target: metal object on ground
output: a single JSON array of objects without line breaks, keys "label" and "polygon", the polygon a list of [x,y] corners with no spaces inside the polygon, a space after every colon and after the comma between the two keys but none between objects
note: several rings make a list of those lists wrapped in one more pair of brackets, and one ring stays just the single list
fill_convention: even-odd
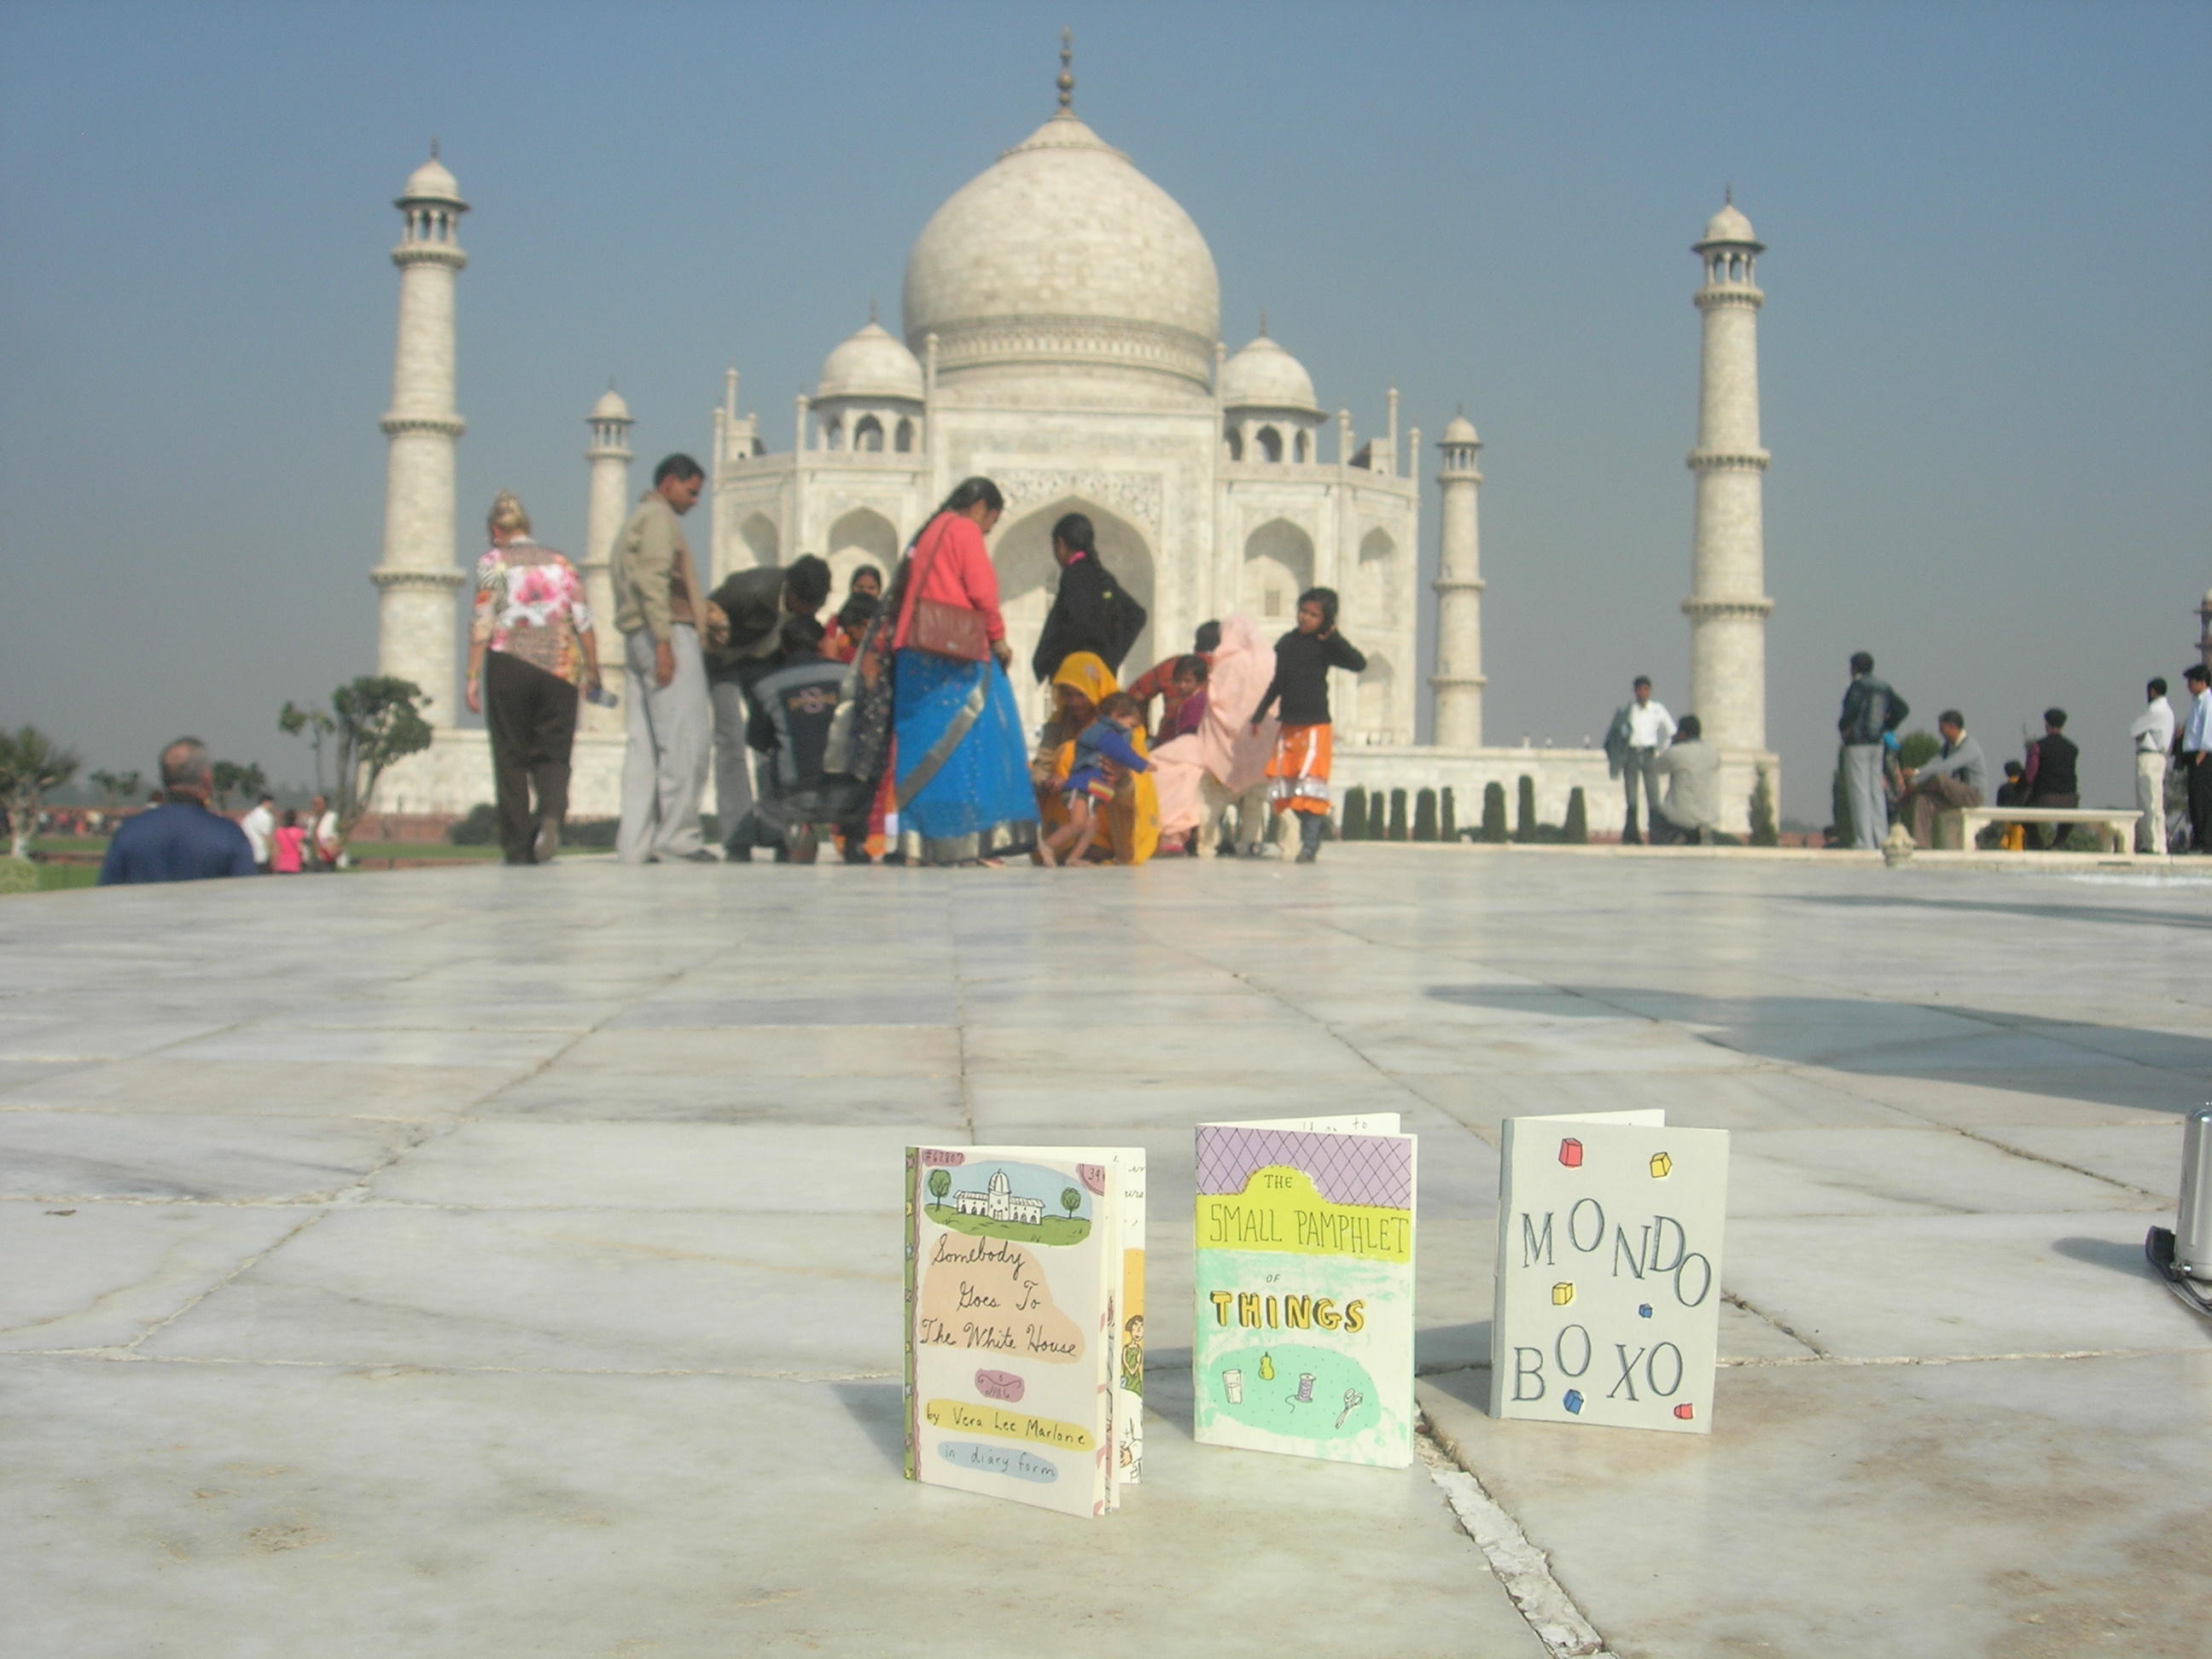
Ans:
[{"label": "metal object on ground", "polygon": [[2193,1110],[2186,1119],[2183,1163],[2176,1230],[2152,1227],[2146,1239],[2146,1256],[2178,1298],[2194,1311],[2212,1320],[2212,1104]]}]

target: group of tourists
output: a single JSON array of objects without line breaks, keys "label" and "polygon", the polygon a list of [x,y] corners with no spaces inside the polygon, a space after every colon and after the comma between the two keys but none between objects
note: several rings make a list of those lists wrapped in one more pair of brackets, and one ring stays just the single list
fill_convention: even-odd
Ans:
[{"label": "group of tourists", "polygon": [[[665,459],[610,550],[616,622],[631,689],[617,854],[627,863],[750,861],[756,853],[811,863],[826,841],[848,861],[945,865],[1140,863],[1162,852],[1258,855],[1278,813],[1299,824],[1299,861],[1314,860],[1328,823],[1331,749],[1328,671],[1364,668],[1365,659],[1335,631],[1336,595],[1323,588],[1300,596],[1297,627],[1268,649],[1249,619],[1234,616],[1200,628],[1191,647],[1122,685],[1117,677],[1149,617],[1104,566],[1089,518],[1069,513],[1050,532],[1060,581],[1029,666],[1051,702],[1032,748],[1008,674],[1014,664],[988,540],[1006,504],[988,477],[964,480],[919,531],[890,574],[864,566],[829,619],[832,573],[818,556],[738,572],[708,592],[681,526],[703,487],[703,469],[680,453]],[[594,623],[578,573],[562,555],[534,541],[522,503],[502,492],[489,516],[490,546],[479,562],[467,694],[490,734],[501,853],[514,864],[550,860],[559,848],[579,694],[605,702]],[[706,844],[700,808],[710,764],[716,782],[720,850]]]},{"label": "group of tourists", "polygon": [[[2064,812],[2080,807],[2079,748],[2067,734],[2068,711],[2056,706],[2043,711],[2043,734],[2025,743],[2023,759],[2003,763],[2003,779],[1991,795],[1988,757],[1959,709],[1946,709],[1937,717],[1938,750],[1913,766],[1903,765],[1897,731],[1910,708],[1894,689],[1875,675],[1873,656],[1862,651],[1850,659],[1851,677],[1838,720],[1852,846],[1877,847],[1887,832],[1893,808],[1919,846],[1933,846],[1935,817],[1941,811],[1986,805]],[[2212,854],[2212,673],[2201,663],[2184,671],[2189,712],[2178,719],[2162,677],[2145,683],[2145,705],[2128,729],[2136,768],[2136,850],[2162,855],[2168,852]],[[2014,848],[2063,844],[2068,823],[2028,820],[2007,826],[2001,831]]]}]

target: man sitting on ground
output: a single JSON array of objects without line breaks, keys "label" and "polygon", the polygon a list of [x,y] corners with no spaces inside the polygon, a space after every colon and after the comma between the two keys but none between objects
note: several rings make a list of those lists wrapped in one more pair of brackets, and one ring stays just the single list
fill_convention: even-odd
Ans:
[{"label": "man sitting on ground", "polygon": [[734,830],[751,807],[753,789],[746,754],[752,686],[777,666],[787,644],[783,624],[793,618],[805,619],[817,641],[823,630],[812,621],[830,594],[833,577],[825,560],[805,554],[787,567],[763,566],[733,573],[716,588],[708,601],[704,658],[713,710],[714,772],[718,816],[726,852],[732,851]]},{"label": "man sitting on ground", "polygon": [[164,793],[161,804],[136,814],[117,827],[98,877],[100,884],[150,883],[254,875],[258,871],[248,836],[238,825],[210,811],[207,804],[213,793],[212,762],[207,747],[195,738],[180,738],[163,750],[159,763]]},{"label": "man sitting on ground", "polygon": [[1721,755],[1702,739],[1701,720],[1694,714],[1685,714],[1675,726],[1672,742],[1651,761],[1652,774],[1666,780],[1665,799],[1650,797],[1652,841],[1656,846],[1678,842],[1711,845],[1717,832]]},{"label": "man sitting on ground", "polygon": [[784,624],[786,645],[779,663],[754,682],[747,742],[761,757],[758,799],[734,827],[725,846],[730,861],[750,862],[754,847],[775,848],[778,861],[814,862],[817,825],[831,823],[843,841],[843,858],[847,863],[867,863],[868,799],[863,796],[855,814],[849,793],[824,787],[824,758],[846,668],[818,654],[818,635],[810,619],[793,617]]},{"label": "man sitting on ground", "polygon": [[1947,708],[1938,718],[1938,731],[1943,743],[1938,755],[1916,769],[1907,769],[1904,774],[1907,788],[1900,805],[1917,845],[1933,847],[1933,821],[1936,811],[1983,805],[1987,799],[1987,763],[1979,742],[1966,732],[1960,711]]}]

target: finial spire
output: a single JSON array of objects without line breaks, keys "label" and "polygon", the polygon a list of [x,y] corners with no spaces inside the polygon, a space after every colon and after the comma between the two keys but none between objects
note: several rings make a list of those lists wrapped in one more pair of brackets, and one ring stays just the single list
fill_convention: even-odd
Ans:
[{"label": "finial spire", "polygon": [[1269,331],[1269,322],[1267,311],[1264,307],[1260,311],[1259,324],[1259,333],[1261,337],[1267,337]]},{"label": "finial spire", "polygon": [[437,137],[434,135],[430,139],[429,150],[430,158],[434,161],[440,159],[440,142]]},{"label": "finial spire", "polygon": [[868,323],[872,325],[878,322],[878,311],[877,297],[872,295],[869,303]]},{"label": "finial spire", "polygon": [[1056,81],[1059,108],[1063,114],[1072,115],[1072,101],[1075,82],[1072,69],[1073,55],[1072,28],[1063,27],[1060,55],[1061,68]]},{"label": "finial spire", "polygon": [[1724,204],[1733,206],[1733,191],[1732,180],[1724,185]]}]

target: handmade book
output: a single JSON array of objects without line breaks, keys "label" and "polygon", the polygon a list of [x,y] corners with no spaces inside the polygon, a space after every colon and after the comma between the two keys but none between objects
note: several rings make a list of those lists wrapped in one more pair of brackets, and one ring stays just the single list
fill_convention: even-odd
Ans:
[{"label": "handmade book", "polygon": [[905,1471],[908,1477],[1087,1516],[1111,1509],[1140,1474],[1145,1162],[1141,1149],[913,1147],[907,1149]]},{"label": "handmade book", "polygon": [[1667,1127],[1663,1110],[1506,1118],[1502,1125],[1499,1231],[1492,1347],[1492,1415],[1703,1433],[1711,1429],[1729,1141],[1727,1131]]},{"label": "handmade book", "polygon": [[1202,1125],[1196,1131],[1194,1436],[1204,1443],[1387,1467],[1406,1467],[1413,1457],[1416,1144],[1394,1114]]}]

